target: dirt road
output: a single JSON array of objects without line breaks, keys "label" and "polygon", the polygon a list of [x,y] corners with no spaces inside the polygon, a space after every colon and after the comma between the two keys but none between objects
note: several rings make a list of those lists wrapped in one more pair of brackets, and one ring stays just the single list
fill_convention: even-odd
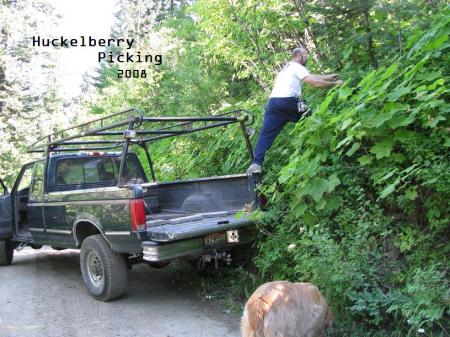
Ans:
[{"label": "dirt road", "polygon": [[75,250],[56,251],[45,247],[39,250],[28,248],[15,253],[13,264],[7,267],[0,267],[0,336],[34,337],[109,336],[188,337],[239,337],[239,317],[226,313],[219,308],[208,303],[203,303],[200,298],[185,290],[181,290],[173,281],[176,269],[152,269],[145,265],[136,265],[129,273],[128,288],[125,297],[106,303],[94,300],[88,293],[84,285],[79,268],[79,253]]}]

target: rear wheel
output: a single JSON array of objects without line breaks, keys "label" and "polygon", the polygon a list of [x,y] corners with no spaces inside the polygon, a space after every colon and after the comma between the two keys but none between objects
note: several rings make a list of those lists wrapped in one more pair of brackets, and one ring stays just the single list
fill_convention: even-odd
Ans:
[{"label": "rear wheel", "polygon": [[101,234],[91,236],[85,239],[82,244],[80,258],[80,267],[85,284],[93,296],[98,300],[107,301],[120,297],[125,291],[127,280],[127,269],[125,257],[121,254],[114,252]]},{"label": "rear wheel", "polygon": [[11,264],[13,259],[14,247],[10,240],[1,240],[0,243],[0,266],[6,266]]}]

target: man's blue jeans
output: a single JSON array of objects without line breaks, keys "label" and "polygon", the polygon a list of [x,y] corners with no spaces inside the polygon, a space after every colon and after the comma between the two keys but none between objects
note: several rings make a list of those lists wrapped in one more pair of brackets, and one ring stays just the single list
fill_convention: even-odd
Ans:
[{"label": "man's blue jeans", "polygon": [[282,98],[270,98],[265,108],[265,112],[263,124],[255,149],[254,163],[260,164],[261,166],[264,160],[265,154],[272,144],[279,133],[287,122],[297,122],[300,118],[301,114],[297,110],[298,97],[284,97]]}]

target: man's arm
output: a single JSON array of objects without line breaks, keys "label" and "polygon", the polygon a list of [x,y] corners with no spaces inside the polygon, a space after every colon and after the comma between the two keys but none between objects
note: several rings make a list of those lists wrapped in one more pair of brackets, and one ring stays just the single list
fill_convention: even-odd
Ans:
[{"label": "man's arm", "polygon": [[311,74],[305,77],[304,77],[302,81],[314,87],[319,88],[327,88],[332,87],[336,85],[341,85],[343,82],[340,80],[329,80],[323,79],[323,77],[321,76],[329,76],[331,75],[319,75]]},{"label": "man's arm", "polygon": [[338,74],[330,74],[326,75],[318,74],[314,74],[315,77],[321,80],[328,81],[335,81],[339,80],[339,78]]}]

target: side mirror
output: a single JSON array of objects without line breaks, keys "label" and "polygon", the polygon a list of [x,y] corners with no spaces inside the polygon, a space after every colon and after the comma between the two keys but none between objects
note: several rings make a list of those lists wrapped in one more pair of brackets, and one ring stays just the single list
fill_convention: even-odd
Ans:
[{"label": "side mirror", "polygon": [[7,188],[2,179],[0,177],[0,184],[3,189],[3,195],[7,195],[9,193]]}]

